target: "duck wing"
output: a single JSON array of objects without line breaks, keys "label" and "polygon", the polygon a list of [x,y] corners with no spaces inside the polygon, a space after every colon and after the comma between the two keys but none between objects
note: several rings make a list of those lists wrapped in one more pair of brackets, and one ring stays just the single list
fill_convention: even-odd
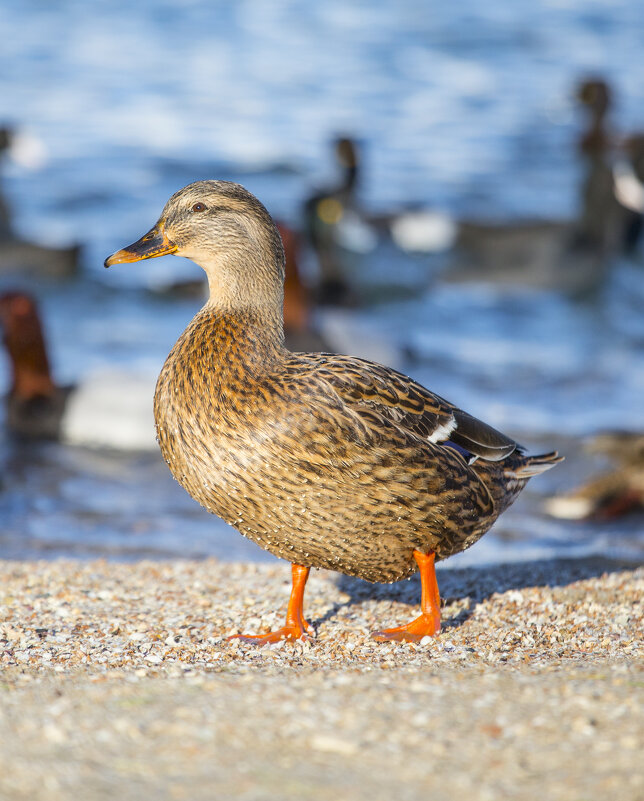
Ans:
[{"label": "duck wing", "polygon": [[437,444],[455,445],[475,457],[494,462],[502,460],[519,448],[515,441],[485,423],[463,411],[398,371],[366,360],[332,354],[305,354],[315,370],[315,374],[334,388],[344,402],[368,424],[370,416],[374,426],[383,418],[422,440]]}]

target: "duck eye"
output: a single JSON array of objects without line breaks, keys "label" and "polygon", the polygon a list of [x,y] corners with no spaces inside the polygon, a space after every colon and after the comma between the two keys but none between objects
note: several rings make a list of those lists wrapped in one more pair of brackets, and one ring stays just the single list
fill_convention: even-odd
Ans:
[{"label": "duck eye", "polygon": [[206,207],[203,203],[199,202],[194,204],[191,210],[193,212],[198,212],[205,211]]}]

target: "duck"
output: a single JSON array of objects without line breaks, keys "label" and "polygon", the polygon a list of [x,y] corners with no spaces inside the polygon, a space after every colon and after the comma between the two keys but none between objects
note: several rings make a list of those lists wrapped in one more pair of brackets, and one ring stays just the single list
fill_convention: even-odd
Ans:
[{"label": "duck", "polygon": [[0,325],[11,371],[10,387],[6,397],[6,427],[11,434],[21,440],[58,440],[70,445],[118,450],[157,452],[151,398],[154,387],[154,376],[113,367],[102,368],[87,375],[76,385],[58,385],[52,375],[45,334],[36,300],[26,292],[15,290],[0,294]]},{"label": "duck", "polygon": [[349,137],[340,136],[333,141],[334,156],[340,172],[339,180],[334,184],[316,191],[305,200],[303,207],[303,226],[305,234],[317,258],[320,273],[316,294],[316,301],[321,304],[352,305],[356,302],[355,293],[347,276],[351,271],[352,254],[364,254],[373,250],[378,242],[370,228],[362,223],[361,217],[357,212],[356,189],[359,170],[359,154],[354,140]]},{"label": "duck", "polygon": [[78,274],[82,257],[82,247],[78,245],[60,248],[47,246],[17,238],[12,235],[9,239],[0,240],[0,275],[22,280],[29,279],[34,279],[50,281],[63,281],[71,278]]},{"label": "duck", "polygon": [[[366,285],[358,274],[359,261],[375,251],[381,243],[392,243],[397,254],[423,255],[441,253],[449,249],[455,240],[456,226],[451,217],[445,213],[417,205],[373,213],[368,211],[360,204],[357,191],[362,169],[362,160],[359,145],[353,137],[341,136],[332,141],[333,156],[339,171],[338,181],[312,194],[303,205],[304,231],[317,258],[320,274],[316,300],[322,305],[353,306],[363,303],[366,297],[373,296],[377,299],[384,293]],[[427,270],[410,269],[412,288],[390,283],[384,292],[389,298],[393,292],[402,296],[416,292],[418,287],[427,284]]]},{"label": "duck", "polygon": [[606,251],[578,234],[576,227],[567,221],[545,220],[520,220],[510,224],[489,222],[461,222],[454,249],[441,276],[442,281],[448,284],[472,282],[531,291],[555,291],[574,299],[593,296],[605,285],[607,273]]},{"label": "duck", "polygon": [[582,109],[586,112],[588,119],[587,127],[582,133],[578,141],[578,149],[581,154],[592,156],[603,155],[611,149],[614,143],[614,135],[610,129],[608,120],[610,110],[613,104],[613,93],[610,86],[606,80],[600,76],[590,76],[581,80],[578,84],[575,91],[576,99]]},{"label": "duck", "polygon": [[612,257],[629,249],[629,229],[632,212],[620,204],[617,187],[628,159],[620,159],[621,172],[614,169],[618,143],[608,123],[608,116],[612,103],[612,94],[609,85],[600,77],[591,77],[581,81],[575,89],[575,98],[588,119],[576,145],[582,168],[577,217],[571,220],[521,219],[510,223],[460,220],[453,253],[442,277],[448,282],[478,281],[539,290],[556,290],[573,297],[584,297],[597,293],[605,283]]},{"label": "duck", "polygon": [[304,614],[304,591],[311,568],[325,568],[373,582],[392,582],[421,573],[421,615],[409,623],[373,632],[377,641],[418,641],[440,631],[440,598],[434,564],[473,545],[512,502],[529,479],[562,461],[556,452],[529,457],[516,442],[390,367],[351,356],[286,350],[283,329],[284,251],[277,228],[262,202],[237,183],[202,179],[179,190],[168,200],[155,226],[137,241],[106,258],[106,268],[169,254],[190,258],[206,271],[210,297],[174,345],[159,375],[154,398],[154,411],[160,450],[174,477],[195,500],[272,554],[291,563],[292,587],[284,626],[268,633],[235,635],[257,645],[306,638],[313,631]]},{"label": "duck", "polygon": [[[69,278],[78,273],[83,249],[77,244],[63,248],[51,247],[26,240],[16,235],[12,226],[10,206],[0,191],[0,276],[5,275],[17,276],[21,278],[42,278],[50,280],[59,280]],[[14,130],[3,126],[0,130],[0,155],[10,151],[15,138]]]},{"label": "duck", "polygon": [[612,466],[582,485],[565,494],[554,496],[546,501],[545,509],[553,517],[571,520],[606,520],[619,518],[629,514],[644,511],[644,435],[631,432],[604,432],[594,438],[587,448],[589,452],[599,454],[607,458],[612,462]]}]

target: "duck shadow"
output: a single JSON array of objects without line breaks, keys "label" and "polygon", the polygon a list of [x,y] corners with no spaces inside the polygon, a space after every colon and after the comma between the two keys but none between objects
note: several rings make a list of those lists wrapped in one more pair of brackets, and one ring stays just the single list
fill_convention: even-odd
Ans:
[{"label": "duck shadow", "polygon": [[[469,599],[469,606],[443,621],[443,628],[458,627],[472,615],[476,606],[496,593],[535,587],[563,587],[582,580],[634,569],[639,563],[593,556],[574,559],[549,559],[487,566],[437,570],[437,575],[443,606],[462,599]],[[396,601],[418,608],[421,594],[420,578],[417,574],[408,579],[390,584],[374,584],[349,576],[339,576],[337,586],[340,591],[349,596],[349,600],[336,603],[317,623],[321,623],[335,616],[340,608],[369,600],[385,600]]]}]

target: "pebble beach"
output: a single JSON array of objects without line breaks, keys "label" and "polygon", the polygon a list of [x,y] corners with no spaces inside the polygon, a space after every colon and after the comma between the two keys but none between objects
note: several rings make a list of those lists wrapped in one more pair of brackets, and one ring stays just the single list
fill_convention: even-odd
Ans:
[{"label": "pebble beach", "polygon": [[241,631],[259,633],[281,624],[291,584],[287,564],[233,564],[214,560],[126,563],[69,561],[0,561],[0,799],[15,800],[181,798],[290,799],[547,799],[578,801],[613,798],[625,801],[644,799],[644,733],[643,610],[644,568],[597,558],[438,570],[443,606],[443,632],[416,644],[378,644],[369,638],[370,630],[404,622],[417,614],[418,578],[392,585],[374,585],[323,571],[313,571],[307,587],[305,611],[317,634],[311,641],[258,647],[226,637]]}]

